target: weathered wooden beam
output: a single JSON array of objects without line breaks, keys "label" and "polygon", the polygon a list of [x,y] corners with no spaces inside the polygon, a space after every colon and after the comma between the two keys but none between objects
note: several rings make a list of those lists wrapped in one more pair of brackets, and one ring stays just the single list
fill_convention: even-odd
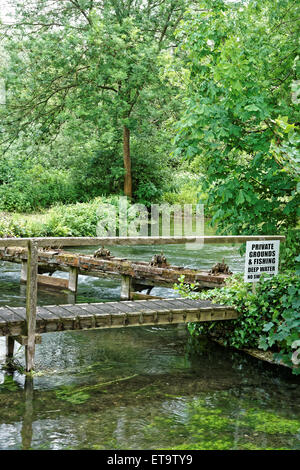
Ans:
[{"label": "weathered wooden beam", "polygon": [[[95,258],[90,255],[83,255],[60,250],[54,251],[48,251],[39,250],[39,255],[38,259],[39,265],[48,266],[49,268],[60,270],[70,270],[70,268],[77,268],[80,274],[99,277],[118,276],[126,275],[132,277],[136,284],[142,284],[148,286],[154,286],[159,285],[165,287],[171,287],[177,282],[179,277],[185,275],[185,283],[198,283],[200,288],[211,288],[221,286],[229,275],[225,274],[212,275],[208,271],[172,266],[160,267],[152,266],[145,262],[133,261],[114,257],[108,258]],[[27,259],[27,253],[25,249],[12,247],[7,249],[0,248],[0,259],[9,261],[20,262]]]},{"label": "weathered wooden beam", "polygon": [[23,238],[0,238],[0,246],[6,246],[4,247],[14,246],[27,247],[28,241],[33,240],[37,243],[39,247],[91,246],[110,245],[152,245],[198,243],[198,244],[205,243],[203,244],[244,243],[247,241],[270,240],[279,240],[283,242],[285,241],[285,236],[281,235],[240,235],[238,236],[185,236],[163,237],[157,236],[151,237],[49,237]]},{"label": "weathered wooden beam", "polygon": [[162,299],[165,297],[151,295],[149,294],[143,294],[139,292],[131,292],[130,296],[131,300],[143,300],[158,299]]},{"label": "weathered wooden beam", "polygon": [[24,261],[23,259],[21,266],[21,282],[22,282],[26,283],[27,281],[27,272],[28,268],[27,265],[27,261]]},{"label": "weathered wooden beam", "polygon": [[35,343],[36,325],[37,294],[38,263],[38,246],[36,241],[29,240],[28,243],[28,257],[27,261],[28,265],[27,274],[26,305],[26,325],[28,341],[25,347],[26,365],[26,371],[28,372],[34,370]]},{"label": "weathered wooden beam", "polygon": [[38,274],[38,279],[37,277],[38,285],[62,289],[68,289],[69,285],[69,280],[67,279],[58,278],[50,276],[42,275]]},{"label": "weathered wooden beam", "polygon": [[127,275],[122,275],[121,278],[121,289],[120,298],[123,300],[130,300],[131,296],[132,281],[132,277]]},{"label": "weathered wooden beam", "polygon": [[15,338],[12,336],[6,336],[6,361],[8,361],[11,359],[12,359],[14,352]]},{"label": "weathered wooden beam", "polygon": [[71,292],[75,293],[77,292],[78,282],[78,268],[74,267],[71,267],[69,271],[69,275],[68,288]]},{"label": "weathered wooden beam", "polygon": [[[24,335],[18,335],[13,337],[15,341],[17,341],[20,345],[24,346],[28,346],[28,337]],[[35,344],[41,344],[42,340],[42,336],[39,334],[35,334]]]}]

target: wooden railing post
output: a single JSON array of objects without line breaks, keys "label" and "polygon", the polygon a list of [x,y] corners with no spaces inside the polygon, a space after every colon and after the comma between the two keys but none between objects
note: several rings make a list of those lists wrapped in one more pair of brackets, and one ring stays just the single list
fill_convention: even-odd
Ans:
[{"label": "wooden railing post", "polygon": [[27,277],[26,302],[26,312],[27,344],[25,347],[26,363],[26,371],[28,372],[34,370],[35,342],[36,319],[37,299],[37,287],[38,265],[38,246],[37,242],[33,240],[29,240],[28,245]]},{"label": "wooden railing post", "polygon": [[6,361],[9,367],[11,365],[10,362],[12,359],[13,358],[15,341],[14,337],[9,335],[7,336],[6,337]]},{"label": "wooden railing post", "polygon": [[132,277],[128,275],[122,275],[121,278],[121,294],[120,296],[122,300],[130,300],[131,296],[132,284]]},{"label": "wooden railing post", "polygon": [[69,271],[69,281],[68,288],[71,292],[76,293],[77,293],[78,281],[78,268],[74,267],[71,267]]},{"label": "wooden railing post", "polygon": [[27,261],[22,261],[21,268],[21,282],[22,282],[26,283],[27,281],[27,274],[28,266]]}]

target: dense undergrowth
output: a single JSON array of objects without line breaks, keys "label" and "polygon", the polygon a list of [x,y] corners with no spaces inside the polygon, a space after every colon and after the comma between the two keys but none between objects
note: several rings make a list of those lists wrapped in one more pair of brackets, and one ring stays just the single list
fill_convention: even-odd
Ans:
[{"label": "dense undergrowth", "polygon": [[300,276],[291,271],[270,278],[262,277],[257,284],[255,293],[252,293],[252,284],[243,282],[242,275],[237,274],[228,279],[225,287],[199,293],[195,291],[196,286],[189,286],[184,283],[184,277],[180,277],[180,283],[174,287],[184,297],[211,300],[216,303],[234,305],[240,314],[239,318],[229,322],[189,323],[189,331],[193,336],[204,335],[210,335],[219,340],[226,346],[242,349],[247,348],[258,348],[272,352],[274,360],[279,363],[281,362],[291,367],[294,374],[300,374],[299,360],[297,351],[300,346]]},{"label": "dense undergrowth", "polygon": [[108,218],[113,207],[117,208],[119,201],[117,196],[113,197],[99,197],[87,203],[79,203],[67,205],[60,205],[54,206],[46,211],[35,214],[0,213],[0,237],[35,237],[58,236],[64,237],[71,236],[97,236],[97,227],[101,219]]}]

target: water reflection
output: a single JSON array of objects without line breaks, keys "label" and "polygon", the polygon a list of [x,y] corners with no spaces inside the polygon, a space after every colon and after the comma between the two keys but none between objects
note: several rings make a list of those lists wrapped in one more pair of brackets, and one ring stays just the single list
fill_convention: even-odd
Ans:
[{"label": "water reflection", "polygon": [[270,366],[236,352],[227,350],[204,339],[196,353],[190,338],[182,327],[169,326],[155,329],[143,327],[126,329],[53,333],[44,335],[44,341],[37,349],[37,374],[32,381],[17,373],[0,378],[0,449],[45,449],[81,449],[212,448],[282,448],[299,449],[300,443],[299,380],[284,369]]},{"label": "water reflection", "polygon": [[21,433],[22,441],[22,450],[27,450],[31,448],[33,429],[33,422],[34,418],[33,413],[33,395],[34,391],[33,382],[33,378],[27,375],[25,379],[24,390],[24,398],[25,408],[23,417]]}]

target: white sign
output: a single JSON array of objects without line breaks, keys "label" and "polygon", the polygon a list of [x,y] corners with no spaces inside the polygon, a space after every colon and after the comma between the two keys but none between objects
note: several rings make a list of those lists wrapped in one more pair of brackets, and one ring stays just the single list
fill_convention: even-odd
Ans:
[{"label": "white sign", "polygon": [[245,265],[244,282],[258,282],[260,277],[263,273],[268,275],[268,277],[272,277],[278,273],[279,252],[280,244],[280,240],[269,240],[265,241],[248,241],[246,245],[246,256]]}]

